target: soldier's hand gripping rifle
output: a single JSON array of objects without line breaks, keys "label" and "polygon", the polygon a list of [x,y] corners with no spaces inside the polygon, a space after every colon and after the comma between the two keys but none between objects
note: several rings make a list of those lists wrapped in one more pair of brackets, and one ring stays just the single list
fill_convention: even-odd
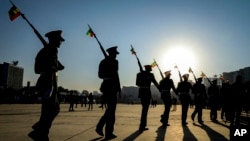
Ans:
[{"label": "soldier's hand gripping rifle", "polygon": [[[33,30],[37,36],[44,46],[48,45],[47,44],[47,43],[43,38],[41,35],[35,28],[28,20],[24,15],[23,12],[22,14],[20,10],[20,12],[22,17],[30,26]],[[10,0],[10,3],[14,6],[16,7],[12,1]]]},{"label": "soldier's hand gripping rifle", "polygon": [[106,59],[108,56],[105,51],[103,47],[99,41],[96,35],[93,31],[91,27],[89,26],[91,25],[88,25],[89,29],[88,33],[89,33],[94,36],[94,37],[97,41],[103,54]]},{"label": "soldier's hand gripping rifle", "polygon": [[140,72],[144,71],[143,70],[143,68],[140,62],[138,57],[137,56],[136,52],[134,50],[133,46],[131,44],[131,50],[130,50],[133,55],[135,55],[138,62],[139,68],[140,68]]}]

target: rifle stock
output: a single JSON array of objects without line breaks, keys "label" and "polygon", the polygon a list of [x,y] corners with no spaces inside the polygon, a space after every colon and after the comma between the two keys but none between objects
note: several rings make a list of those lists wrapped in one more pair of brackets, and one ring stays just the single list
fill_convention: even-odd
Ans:
[{"label": "rifle stock", "polygon": [[140,71],[141,73],[143,70],[143,68],[140,62],[138,56],[137,58],[137,54],[136,56],[138,63]]}]

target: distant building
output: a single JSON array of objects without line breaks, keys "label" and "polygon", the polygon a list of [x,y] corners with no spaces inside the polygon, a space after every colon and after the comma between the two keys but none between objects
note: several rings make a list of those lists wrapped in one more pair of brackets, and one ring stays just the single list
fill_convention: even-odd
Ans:
[{"label": "distant building", "polygon": [[18,66],[4,62],[3,64],[0,64],[0,86],[4,88],[5,88],[22,89],[23,77],[24,69]]},{"label": "distant building", "polygon": [[243,78],[243,82],[250,81],[250,67],[246,67],[242,69],[237,70],[239,71],[227,72],[223,72],[224,81],[225,80],[229,80],[229,81],[231,84],[235,82],[236,78],[237,75],[241,75]]}]

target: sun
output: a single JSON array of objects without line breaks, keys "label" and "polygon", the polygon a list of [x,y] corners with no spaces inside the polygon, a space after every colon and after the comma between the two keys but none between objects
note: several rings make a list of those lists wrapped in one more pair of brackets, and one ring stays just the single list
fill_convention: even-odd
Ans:
[{"label": "sun", "polygon": [[187,46],[183,45],[175,45],[170,48],[164,53],[163,60],[165,68],[173,70],[176,65],[178,66],[178,68],[182,74],[187,73],[188,73],[188,71],[189,67],[194,68],[196,65],[196,60],[195,55],[191,49]]}]

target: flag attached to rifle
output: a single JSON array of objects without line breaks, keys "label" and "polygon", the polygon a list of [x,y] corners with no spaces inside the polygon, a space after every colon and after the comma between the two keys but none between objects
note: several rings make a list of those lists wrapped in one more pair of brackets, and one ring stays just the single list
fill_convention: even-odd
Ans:
[{"label": "flag attached to rifle", "polygon": [[176,65],[173,67],[176,69],[178,69],[178,66]]},{"label": "flag attached to rifle", "polygon": [[136,53],[133,47],[131,46],[130,52],[131,50],[132,55],[135,55]]},{"label": "flag attached to rifle", "polygon": [[17,17],[21,15],[21,13],[19,9],[15,6],[12,6],[8,13],[9,13],[10,20],[12,21],[16,19]]},{"label": "flag attached to rifle", "polygon": [[86,34],[87,36],[92,37],[95,35],[91,28],[90,27]]},{"label": "flag attached to rifle", "polygon": [[201,77],[205,78],[204,77],[206,76],[204,72],[202,72]]},{"label": "flag attached to rifle", "polygon": [[154,59],[154,61],[151,65],[152,68],[157,66],[157,63]]},{"label": "flag attached to rifle", "polygon": [[188,71],[190,72],[188,73],[193,73],[193,70],[191,68],[190,66]]}]

